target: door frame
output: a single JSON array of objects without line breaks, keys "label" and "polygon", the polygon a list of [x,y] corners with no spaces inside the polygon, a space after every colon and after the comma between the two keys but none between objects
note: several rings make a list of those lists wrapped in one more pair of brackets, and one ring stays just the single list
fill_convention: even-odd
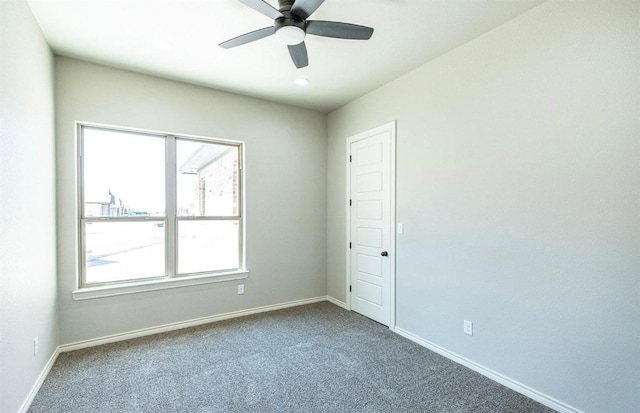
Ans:
[{"label": "door frame", "polygon": [[349,202],[351,191],[351,163],[349,157],[351,144],[357,141],[365,139],[373,135],[384,132],[390,132],[391,139],[390,146],[390,223],[391,244],[389,248],[390,270],[389,292],[390,300],[390,316],[389,329],[395,332],[396,298],[396,184],[396,135],[397,123],[395,120],[381,126],[366,131],[347,138],[346,143],[346,154],[345,158],[346,166],[346,245],[346,283],[345,290],[347,310],[352,311],[350,286],[351,284],[351,252],[349,246],[351,238],[351,209]]}]

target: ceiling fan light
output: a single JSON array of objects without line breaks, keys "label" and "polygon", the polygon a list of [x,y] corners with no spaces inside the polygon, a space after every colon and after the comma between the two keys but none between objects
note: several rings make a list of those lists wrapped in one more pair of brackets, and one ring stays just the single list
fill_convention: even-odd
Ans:
[{"label": "ceiling fan light", "polygon": [[296,45],[304,41],[305,37],[305,31],[300,28],[296,26],[285,26],[280,28],[276,31],[275,35],[278,41],[286,45]]}]

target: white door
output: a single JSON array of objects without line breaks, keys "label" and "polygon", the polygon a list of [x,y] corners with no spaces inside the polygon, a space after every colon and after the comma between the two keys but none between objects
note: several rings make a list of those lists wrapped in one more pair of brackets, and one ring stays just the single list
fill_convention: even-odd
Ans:
[{"label": "white door", "polygon": [[351,309],[384,325],[391,326],[393,306],[393,276],[395,267],[394,234],[394,200],[395,164],[393,160],[395,153],[395,124],[393,123],[350,138],[348,142],[349,156],[348,189],[349,207],[349,285]]}]

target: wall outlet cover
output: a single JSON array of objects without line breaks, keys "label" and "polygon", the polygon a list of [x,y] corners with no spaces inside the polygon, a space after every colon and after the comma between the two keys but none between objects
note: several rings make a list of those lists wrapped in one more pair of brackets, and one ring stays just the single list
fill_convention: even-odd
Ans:
[{"label": "wall outlet cover", "polygon": [[472,336],[473,334],[473,324],[471,321],[465,320],[464,321],[464,333]]}]

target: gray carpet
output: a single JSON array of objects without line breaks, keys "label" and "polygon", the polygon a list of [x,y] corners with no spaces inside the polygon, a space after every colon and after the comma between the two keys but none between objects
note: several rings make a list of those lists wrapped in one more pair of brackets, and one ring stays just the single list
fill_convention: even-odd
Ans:
[{"label": "gray carpet", "polygon": [[330,412],[553,412],[542,405],[389,331],[386,327],[324,301],[316,304],[245,317],[61,354],[32,404],[29,412]]}]

